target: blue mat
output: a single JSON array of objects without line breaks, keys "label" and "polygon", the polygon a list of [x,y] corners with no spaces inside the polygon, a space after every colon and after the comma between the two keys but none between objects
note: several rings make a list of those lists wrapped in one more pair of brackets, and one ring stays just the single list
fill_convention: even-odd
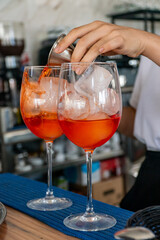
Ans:
[{"label": "blue mat", "polygon": [[0,201],[4,204],[14,208],[33,217],[58,230],[68,235],[76,237],[80,239],[87,240],[110,240],[114,239],[114,233],[119,230],[124,228],[128,219],[133,213],[129,211],[116,207],[94,200],[93,201],[95,211],[105,213],[111,215],[117,219],[117,224],[113,227],[109,229],[104,231],[92,232],[82,232],[69,229],[64,226],[63,222],[64,218],[70,215],[70,214],[84,212],[86,205],[86,197],[67,191],[54,187],[54,195],[58,197],[65,197],[69,198],[73,201],[73,205],[67,209],[50,212],[46,212],[33,210],[29,209],[26,205],[27,201],[28,201],[34,198],[44,197],[47,188],[46,184],[36,181],[32,180],[22,177],[7,173],[3,173],[5,174],[0,174]]}]

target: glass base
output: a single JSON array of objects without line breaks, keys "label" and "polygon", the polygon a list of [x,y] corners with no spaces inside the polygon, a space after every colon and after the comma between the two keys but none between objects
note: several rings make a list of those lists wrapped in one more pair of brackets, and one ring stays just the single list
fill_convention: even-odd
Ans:
[{"label": "glass base", "polygon": [[77,214],[69,216],[66,218],[65,218],[63,222],[65,226],[72,229],[82,231],[96,231],[108,229],[114,226],[116,223],[117,222],[115,218],[111,216],[105,214],[97,213],[88,214],[86,213],[79,213],[81,214]]},{"label": "glass base", "polygon": [[53,196],[51,197],[45,197],[43,198],[30,200],[27,204],[27,207],[35,210],[46,211],[52,211],[64,209],[70,207],[72,205],[72,201],[70,199],[64,198],[58,198]]}]

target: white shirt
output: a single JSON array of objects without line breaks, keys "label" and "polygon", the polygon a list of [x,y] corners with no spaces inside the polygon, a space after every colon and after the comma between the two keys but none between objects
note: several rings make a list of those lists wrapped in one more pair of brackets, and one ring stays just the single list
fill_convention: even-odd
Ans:
[{"label": "white shirt", "polygon": [[146,57],[142,57],[139,68],[134,87],[132,95],[130,101],[131,106],[136,109],[136,114],[134,128],[134,136],[140,141],[146,144],[147,150],[160,151],[160,67]]}]

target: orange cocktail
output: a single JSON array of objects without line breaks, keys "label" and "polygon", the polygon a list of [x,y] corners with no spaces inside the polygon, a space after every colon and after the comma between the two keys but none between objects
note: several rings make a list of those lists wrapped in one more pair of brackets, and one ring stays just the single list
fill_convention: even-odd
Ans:
[{"label": "orange cocktail", "polygon": [[84,149],[86,155],[87,173],[87,204],[85,213],[79,213],[73,214],[64,219],[64,225],[72,229],[80,231],[95,231],[108,229],[116,224],[116,219],[110,215],[99,213],[95,213],[92,202],[92,155],[96,147],[99,147],[108,141],[113,135],[117,129],[121,118],[121,93],[116,65],[115,63],[108,63],[94,62],[86,63],[80,62],[78,63],[63,63],[61,67],[59,90],[58,107],[58,118],[64,134],[76,145]]},{"label": "orange cocktail", "polygon": [[71,200],[64,198],[58,198],[53,195],[52,178],[52,166],[53,140],[61,136],[63,132],[59,124],[57,117],[57,105],[58,89],[59,79],[60,67],[42,66],[32,66],[30,67],[26,67],[24,71],[22,84],[21,89],[21,96],[20,103],[22,116],[24,121],[26,125],[31,131],[34,134],[40,138],[44,139],[46,143],[47,156],[48,164],[48,186],[45,197],[31,200],[27,204],[27,206],[32,209],[44,211],[51,211],[63,209],[72,205]]},{"label": "orange cocktail", "polygon": [[[62,128],[65,135],[77,145],[82,148],[86,150],[94,150],[95,148],[100,146],[107,142],[113,135],[115,132],[119,124],[120,120],[120,116],[118,115],[114,115],[105,119],[91,120],[86,119],[82,120],[77,120],[67,119],[61,116],[59,119],[60,120],[60,124]],[[96,119],[96,114],[95,117]]]},{"label": "orange cocktail", "polygon": [[46,67],[43,70],[37,82],[29,81],[29,75],[25,72],[22,85],[21,92],[21,111],[23,119],[27,127],[37,136],[43,139],[52,141],[57,138],[61,136],[63,133],[58,121],[57,116],[56,103],[57,105],[58,84],[59,78],[55,77],[48,77],[51,73],[51,68]]},{"label": "orange cocktail", "polygon": [[33,116],[29,116],[25,117],[25,114],[23,118],[26,125],[36,136],[45,140],[53,140],[61,136],[62,134],[63,133],[61,128],[57,119],[57,114],[55,113],[51,114],[53,113],[42,112],[41,114]]}]

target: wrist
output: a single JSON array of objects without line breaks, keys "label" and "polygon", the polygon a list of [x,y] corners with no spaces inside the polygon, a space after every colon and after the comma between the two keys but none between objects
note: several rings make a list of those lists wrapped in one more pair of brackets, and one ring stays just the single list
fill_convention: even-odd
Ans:
[{"label": "wrist", "polygon": [[149,58],[153,61],[157,62],[156,59],[159,58],[160,52],[160,36],[151,33],[145,32],[144,37],[144,46],[143,50],[141,54]]},{"label": "wrist", "polygon": [[141,33],[139,37],[140,37],[140,54],[146,56],[147,52],[148,52],[150,40],[149,41],[149,36],[147,36],[151,34],[145,31],[140,30],[140,34]]}]

